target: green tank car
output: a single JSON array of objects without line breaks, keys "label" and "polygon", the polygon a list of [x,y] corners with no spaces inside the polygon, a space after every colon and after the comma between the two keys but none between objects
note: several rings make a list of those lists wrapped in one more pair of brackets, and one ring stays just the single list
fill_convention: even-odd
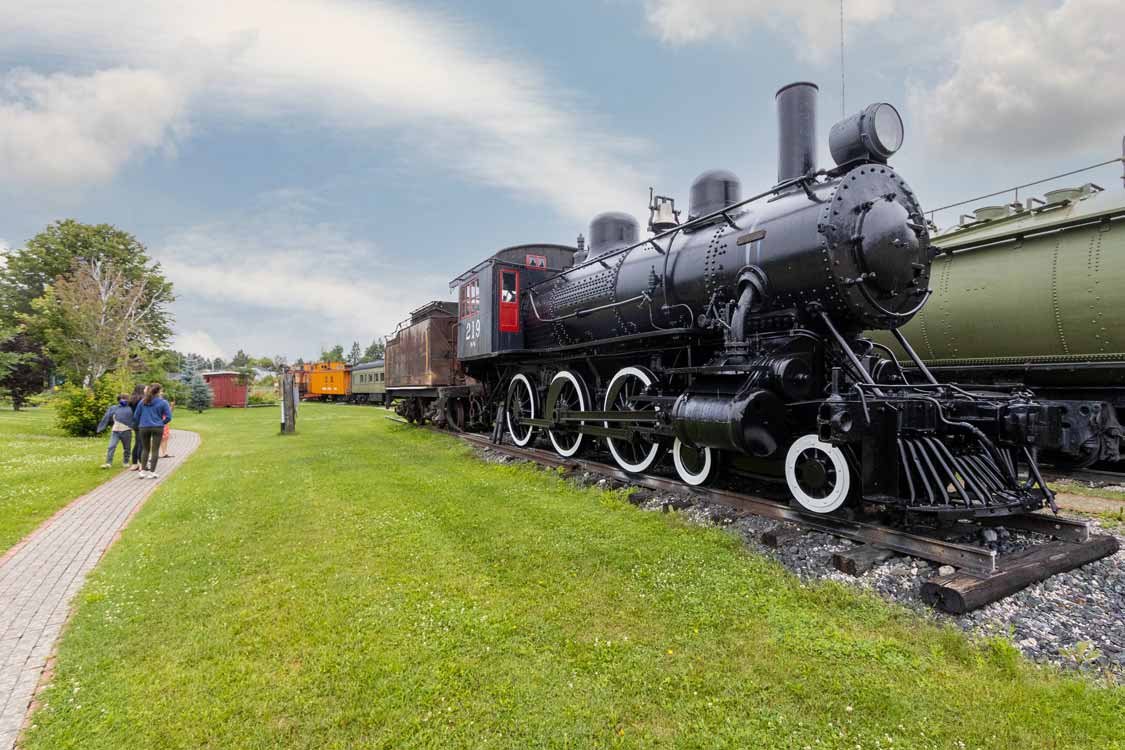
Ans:
[{"label": "green tank car", "polygon": [[[1125,422],[1125,191],[1103,189],[1090,183],[1079,187],[1054,190],[1024,203],[986,206],[963,218],[961,224],[933,237],[939,255],[933,263],[930,283],[933,293],[927,304],[902,330],[926,365],[942,380],[978,385],[1026,386],[1043,398],[1062,400],[1093,399],[1103,401],[1103,414],[1080,415],[1095,421],[1103,439],[1069,458],[1074,466],[1118,458],[1120,422]],[[889,332],[877,332],[872,338],[891,348],[904,364],[910,361]]]}]

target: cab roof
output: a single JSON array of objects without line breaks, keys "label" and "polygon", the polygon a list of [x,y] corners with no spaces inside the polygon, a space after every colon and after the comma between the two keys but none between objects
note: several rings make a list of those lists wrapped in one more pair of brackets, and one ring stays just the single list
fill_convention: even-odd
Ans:
[{"label": "cab roof", "polygon": [[[498,262],[519,267],[529,267],[521,260],[516,260],[520,254],[524,254],[533,250],[556,250],[570,253],[570,259],[577,251],[577,247],[551,243],[533,243],[510,246],[502,249],[478,263],[449,282],[449,289],[456,288],[485,268]],[[560,268],[547,270],[563,270]]]}]

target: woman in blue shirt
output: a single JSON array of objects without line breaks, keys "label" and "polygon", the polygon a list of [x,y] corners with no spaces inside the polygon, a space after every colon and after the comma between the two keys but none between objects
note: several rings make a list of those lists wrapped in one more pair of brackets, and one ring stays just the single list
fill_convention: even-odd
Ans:
[{"label": "woman in blue shirt", "polygon": [[138,403],[134,412],[134,424],[138,427],[142,446],[140,478],[157,478],[156,469],[159,456],[159,448],[164,426],[172,420],[172,414],[168,402],[161,397],[162,387],[160,383],[152,383],[147,390],[144,398]]}]

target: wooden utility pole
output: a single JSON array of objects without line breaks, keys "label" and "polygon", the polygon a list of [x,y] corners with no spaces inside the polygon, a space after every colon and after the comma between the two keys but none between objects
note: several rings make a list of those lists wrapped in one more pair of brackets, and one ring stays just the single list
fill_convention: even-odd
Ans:
[{"label": "wooden utility pole", "polygon": [[295,432],[298,397],[295,375],[291,372],[286,372],[281,375],[281,434],[290,434]]}]

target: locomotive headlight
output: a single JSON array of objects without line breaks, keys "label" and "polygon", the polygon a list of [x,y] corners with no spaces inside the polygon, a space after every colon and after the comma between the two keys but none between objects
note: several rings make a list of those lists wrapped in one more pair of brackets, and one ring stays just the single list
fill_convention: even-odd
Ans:
[{"label": "locomotive headlight", "polygon": [[902,120],[897,110],[889,103],[874,103],[859,112],[835,124],[830,130],[829,145],[833,159],[838,166],[857,159],[867,159],[884,163],[902,146],[904,134]]}]

